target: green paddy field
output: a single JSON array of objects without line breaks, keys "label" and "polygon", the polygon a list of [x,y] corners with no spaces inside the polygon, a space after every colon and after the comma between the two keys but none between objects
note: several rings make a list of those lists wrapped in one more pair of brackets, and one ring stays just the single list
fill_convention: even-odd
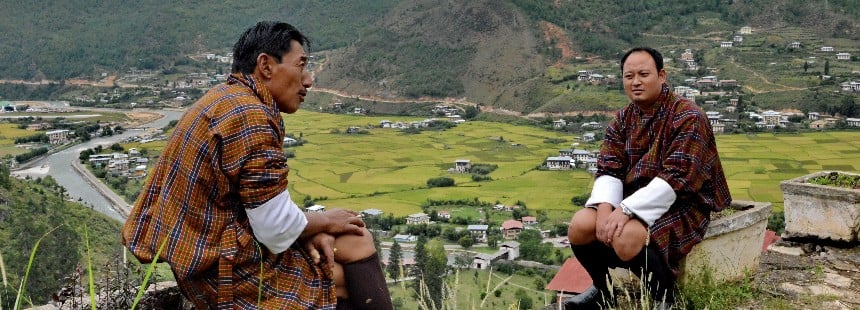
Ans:
[{"label": "green paddy field", "polygon": [[[548,210],[550,218],[567,217],[579,207],[571,204],[571,197],[591,191],[592,176],[583,170],[561,171],[541,171],[536,169],[549,156],[557,156],[559,149],[572,148],[572,143],[579,142],[578,148],[597,149],[600,145],[580,143],[573,135],[531,127],[489,122],[468,122],[444,131],[425,131],[418,134],[407,134],[394,129],[373,128],[383,119],[406,122],[424,119],[395,116],[377,117],[336,115],[301,111],[284,117],[287,133],[303,136],[307,141],[303,146],[293,148],[297,157],[290,159],[290,186],[293,197],[298,203],[308,195],[324,206],[359,210],[374,208],[399,216],[420,212],[420,205],[428,199],[474,199],[511,205],[518,200],[525,202],[530,210]],[[718,135],[717,143],[734,200],[772,201],[776,210],[782,210],[782,196],[779,187],[780,181],[822,170],[860,171],[860,132],[823,132],[792,134]],[[468,159],[473,163],[498,164],[489,181],[473,182],[469,174],[452,174],[448,172],[456,159]],[[457,182],[455,187],[427,188],[426,179],[440,176],[452,177]],[[344,134],[349,126],[365,127],[369,134]],[[561,143],[549,142],[562,139]]]},{"label": "green paddy field", "polygon": [[[551,224],[568,221],[571,213],[579,208],[571,203],[571,197],[590,192],[593,181],[592,176],[583,170],[559,171],[543,171],[535,169],[549,156],[558,156],[558,149],[571,148],[573,143],[580,143],[576,148],[597,149],[600,145],[582,143],[569,134],[532,127],[481,121],[467,122],[445,131],[425,131],[418,134],[407,134],[395,129],[377,128],[381,120],[409,122],[425,118],[391,116],[377,117],[329,114],[301,110],[295,114],[283,116],[287,134],[304,137],[307,142],[303,146],[287,148],[297,156],[290,159],[290,188],[294,201],[301,203],[307,196],[324,206],[357,210],[376,208],[400,216],[421,212],[420,205],[429,199],[440,200],[478,199],[482,201],[510,205],[522,200],[530,210],[545,210]],[[823,170],[860,171],[860,131],[828,131],[793,134],[766,133],[717,136],[717,144],[733,198],[737,200],[769,201],[776,210],[782,210],[782,194],[778,184],[784,180]],[[453,174],[448,172],[457,159],[467,159],[474,163],[496,164],[498,168],[489,175],[493,180],[474,182],[469,174]],[[455,187],[427,188],[427,179],[441,176],[452,177],[456,183]],[[164,140],[144,144],[132,143],[123,146],[145,148],[157,154],[164,145]],[[345,134],[346,128],[356,125],[366,130],[368,134]],[[454,217],[460,212],[470,212],[470,208],[450,209]]]}]

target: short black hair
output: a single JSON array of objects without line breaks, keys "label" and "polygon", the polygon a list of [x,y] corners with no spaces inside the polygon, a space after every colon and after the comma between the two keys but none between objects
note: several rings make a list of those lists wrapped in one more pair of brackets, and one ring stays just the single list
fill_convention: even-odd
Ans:
[{"label": "short black hair", "polygon": [[630,50],[622,57],[620,65],[623,74],[623,67],[625,62],[629,55],[636,52],[646,52],[652,57],[655,62],[656,66],[658,72],[664,69],[663,59],[662,55],[656,50],[652,48],[648,47],[637,47]]},{"label": "short black hair", "polygon": [[310,42],[308,38],[291,25],[283,22],[265,21],[261,21],[244,32],[235,44],[233,48],[233,57],[232,72],[249,74],[253,72],[256,65],[257,56],[264,53],[274,56],[280,62],[283,55],[290,52],[291,48],[291,41],[295,40],[304,46],[310,46]]}]

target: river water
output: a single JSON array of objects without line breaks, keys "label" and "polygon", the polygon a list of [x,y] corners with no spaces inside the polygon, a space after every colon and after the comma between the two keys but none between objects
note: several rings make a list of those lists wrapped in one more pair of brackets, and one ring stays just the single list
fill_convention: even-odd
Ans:
[{"label": "river water", "polygon": [[108,137],[94,138],[88,141],[49,155],[30,164],[32,168],[18,171],[14,174],[23,175],[28,175],[33,178],[49,175],[56,180],[58,184],[64,187],[71,198],[99,212],[119,221],[124,221],[124,217],[115,210],[111,203],[71,167],[72,162],[78,160],[81,151],[101,145],[105,148],[124,139],[143,134],[147,128],[159,129],[164,127],[172,120],[178,120],[182,112],[166,110],[158,110],[150,112],[163,113],[164,117],[135,129],[128,129],[124,133]]}]

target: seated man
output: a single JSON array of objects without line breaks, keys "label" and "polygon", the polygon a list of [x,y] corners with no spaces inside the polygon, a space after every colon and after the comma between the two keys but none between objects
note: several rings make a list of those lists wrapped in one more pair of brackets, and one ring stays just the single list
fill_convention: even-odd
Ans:
[{"label": "seated man", "polygon": [[594,286],[584,292],[565,301],[565,309],[583,309],[613,306],[615,302],[610,292],[608,267],[626,267],[639,275],[659,309],[670,307],[675,301],[675,280],[679,271],[679,263],[704,236],[710,220],[710,212],[721,210],[730,204],[731,200],[709,121],[703,110],[688,100],[672,93],[667,82],[661,54],[652,48],[634,48],[625,54],[621,60],[623,86],[632,103],[621,109],[607,127],[600,154],[594,187],[585,208],[575,213],[569,226],[568,237],[574,254],[592,278]]},{"label": "seated man", "polygon": [[309,44],[308,39],[288,23],[261,22],[244,32],[235,45],[232,72],[226,83],[214,87],[186,111],[176,126],[123,228],[122,241],[141,262],[163,261],[169,264],[183,294],[200,309],[392,309],[391,301],[372,238],[355,212],[341,210],[304,214],[291,199],[287,188],[288,160],[282,148],[284,129],[281,113],[295,113],[312,85],[311,74],[305,69],[309,58],[302,47]]}]

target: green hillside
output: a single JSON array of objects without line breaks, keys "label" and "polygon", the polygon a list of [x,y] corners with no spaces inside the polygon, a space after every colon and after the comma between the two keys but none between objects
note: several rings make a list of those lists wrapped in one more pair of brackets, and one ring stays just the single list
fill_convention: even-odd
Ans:
[{"label": "green hillside", "polygon": [[4,279],[0,279],[0,308],[12,309],[19,285],[24,277],[30,256],[39,238],[45,236],[40,243],[30,270],[24,296],[28,298],[23,304],[43,305],[65,285],[74,284],[71,280],[76,270],[83,273],[78,275],[78,281],[86,278],[87,234],[92,257],[92,265],[96,272],[104,270],[106,262],[119,260],[122,248],[119,239],[119,223],[80,204],[62,199],[65,191],[49,177],[27,182],[10,177],[8,167],[0,164],[0,241],[0,253],[3,261],[0,266],[4,266]]},{"label": "green hillside", "polygon": [[[837,51],[860,55],[860,8],[851,0],[816,2],[788,0],[718,0],[687,3],[666,0],[636,1],[528,1],[524,0],[447,2],[425,0],[345,1],[257,1],[253,3],[188,1],[169,2],[146,0],[126,3],[71,0],[9,3],[0,12],[0,31],[11,35],[0,41],[0,79],[61,81],[73,78],[98,79],[102,73],[118,76],[132,68],[150,69],[167,74],[180,72],[190,64],[207,71],[223,70],[206,64],[197,64],[187,56],[212,51],[227,52],[241,31],[258,20],[283,20],[295,24],[313,39],[312,51],[325,60],[317,74],[317,86],[351,94],[388,98],[464,98],[469,102],[523,112],[608,111],[627,102],[623,95],[611,92],[619,86],[583,87],[569,80],[580,70],[593,70],[605,74],[616,74],[619,55],[631,46],[648,45],[664,50],[676,85],[685,78],[714,74],[740,82],[743,95],[762,108],[805,108],[800,105],[822,86],[825,93],[842,81],[860,76],[859,61],[832,62],[826,71],[823,62],[836,56],[817,52],[821,45],[833,46]],[[0,97],[19,99],[53,99],[74,90],[49,86],[55,89],[39,91],[18,87],[0,87]],[[685,49],[693,49],[703,70],[681,73],[677,57]],[[731,40],[742,26],[752,26],[756,31],[730,51],[718,49],[720,41]],[[829,70],[835,79],[825,83],[817,77]],[[785,48],[793,40],[804,43],[801,49]],[[790,98],[777,102],[769,98],[782,98],[785,91]],[[20,98],[27,95],[52,98]],[[834,104],[825,97],[823,105]]]}]

